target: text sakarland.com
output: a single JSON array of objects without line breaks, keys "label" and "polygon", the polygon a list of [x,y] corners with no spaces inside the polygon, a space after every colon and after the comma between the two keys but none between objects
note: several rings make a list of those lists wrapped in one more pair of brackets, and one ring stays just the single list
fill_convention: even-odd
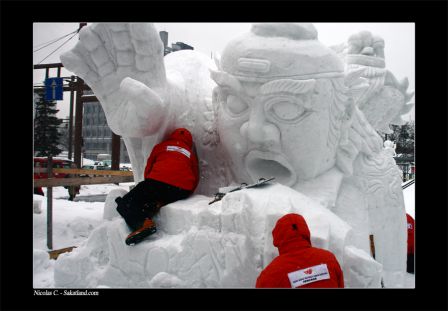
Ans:
[{"label": "text sakarland.com", "polygon": [[98,296],[99,292],[98,291],[84,290],[40,290],[34,290],[34,295],[43,295],[47,296],[50,295],[57,296],[61,295],[66,296],[88,296],[86,295],[93,296]]}]

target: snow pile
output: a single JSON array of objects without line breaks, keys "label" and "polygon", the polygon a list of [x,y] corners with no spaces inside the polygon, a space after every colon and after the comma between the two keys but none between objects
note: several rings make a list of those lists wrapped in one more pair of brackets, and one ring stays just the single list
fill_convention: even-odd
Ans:
[{"label": "snow pile", "polygon": [[[103,217],[104,202],[76,202],[65,200],[68,196],[67,188],[62,187],[53,187],[53,250],[73,246],[77,246],[83,243],[95,228],[101,225]],[[34,195],[33,202],[33,277],[33,285],[37,288],[41,288],[54,287],[54,260],[50,260],[47,245],[47,198],[39,195]],[[118,188],[121,192],[130,187],[125,184],[118,185],[85,185],[81,187],[81,195],[90,194],[104,194]],[[47,188],[43,188],[45,196],[47,192]]]},{"label": "snow pile", "polygon": [[45,250],[39,249],[34,248],[33,253],[33,287],[38,288],[54,287],[54,266],[55,260],[50,260],[49,255]]},{"label": "snow pile", "polygon": [[[59,249],[72,246],[77,246],[87,239],[93,230],[101,224],[102,220],[102,212],[104,204],[100,202],[86,203],[82,208],[75,202],[60,200],[53,200],[53,249]],[[35,288],[54,287],[54,278],[53,274],[55,261],[49,258],[47,244],[47,210],[46,201],[42,206],[42,213],[38,214],[34,214],[33,225],[33,275],[34,273],[33,284]]]},{"label": "snow pile", "polygon": [[42,196],[38,195],[33,195],[33,212],[37,214],[40,214],[42,211],[42,207],[41,209],[42,203]]},{"label": "snow pile", "polygon": [[[56,249],[77,245],[86,239],[94,229],[100,225],[102,221],[102,216],[104,203],[100,202],[85,203],[81,212],[76,202],[55,199],[53,202],[53,248]],[[47,206],[43,204],[42,209],[42,213],[38,214],[34,214],[33,225],[34,229],[33,232],[34,249],[46,249]],[[65,241],[70,241],[71,245],[67,245]],[[63,219],[63,222],[57,221]]]},{"label": "snow pile", "polygon": [[159,231],[136,246],[127,246],[124,241],[130,230],[115,210],[114,196],[121,195],[120,191],[111,192],[108,197],[104,213],[104,223],[94,230],[86,241],[70,253],[62,254],[56,262],[54,274],[56,287],[165,287],[208,288],[226,287],[239,288],[254,287],[256,279],[260,272],[278,254],[277,250],[272,244],[272,230],[277,220],[285,214],[293,212],[301,214],[307,220],[312,236],[312,242],[314,246],[330,250],[335,254],[343,269],[346,287],[379,287],[382,266],[371,258],[367,253],[353,246],[353,233],[350,227],[327,209],[321,207],[318,203],[287,187],[277,184],[261,188],[248,189],[228,194],[222,201],[209,205],[210,198],[200,195],[165,206],[155,219]]},{"label": "snow pile", "polygon": [[403,193],[406,211],[406,213],[410,215],[411,217],[415,219],[415,183],[412,184],[404,189],[403,188]]}]

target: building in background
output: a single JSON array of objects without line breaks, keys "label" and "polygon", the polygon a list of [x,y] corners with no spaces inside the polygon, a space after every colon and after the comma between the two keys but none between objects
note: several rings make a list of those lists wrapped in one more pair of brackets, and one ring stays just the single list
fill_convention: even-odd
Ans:
[{"label": "building in background", "polygon": [[[112,132],[108,126],[104,112],[99,102],[85,102],[83,109],[83,128],[82,132],[83,140],[83,157],[92,160],[96,160],[99,154],[112,154]],[[120,163],[130,163],[129,156],[122,138],[120,138]]]},{"label": "building in background", "polygon": [[168,32],[164,31],[160,31],[159,34],[164,46],[164,55],[166,55],[172,52],[174,52],[182,50],[193,50],[195,49],[191,46],[185,43],[181,42],[172,43],[170,48],[168,45]]}]

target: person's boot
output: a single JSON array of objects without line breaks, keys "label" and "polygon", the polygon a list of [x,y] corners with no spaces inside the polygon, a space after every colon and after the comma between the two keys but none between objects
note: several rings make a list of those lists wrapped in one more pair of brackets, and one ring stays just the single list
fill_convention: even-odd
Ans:
[{"label": "person's boot", "polygon": [[137,244],[138,243],[150,235],[156,232],[156,228],[155,224],[150,218],[146,218],[144,221],[142,226],[130,234],[128,236],[125,241],[127,245]]}]

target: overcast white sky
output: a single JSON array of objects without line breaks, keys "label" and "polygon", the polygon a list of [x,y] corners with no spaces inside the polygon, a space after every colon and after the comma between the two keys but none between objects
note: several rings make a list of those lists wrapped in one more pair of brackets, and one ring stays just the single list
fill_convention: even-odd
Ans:
[{"label": "overcast white sky", "polygon": [[[385,45],[386,67],[394,73],[398,80],[408,76],[410,90],[415,90],[415,24],[411,23],[314,23],[318,33],[318,37],[321,42],[329,46],[339,44],[346,41],[350,35],[363,30],[367,30],[385,39]],[[160,31],[164,30],[168,32],[168,44],[180,41],[193,46],[197,50],[209,55],[214,52],[221,53],[227,42],[234,37],[250,30],[251,23],[155,23],[156,28]],[[46,57],[65,42],[71,35],[38,51],[45,43],[65,35],[78,29],[80,23],[34,23],[33,28],[33,63],[55,63],[60,62],[59,55],[71,48],[77,43],[78,35],[74,37],[47,58]],[[69,116],[69,93],[65,92],[63,101],[58,101],[58,117],[63,118]],[[45,70],[34,70],[34,84],[42,84],[45,77]],[[62,68],[61,76],[69,76],[73,74]],[[58,75],[56,69],[50,71],[50,77]],[[415,114],[413,109],[408,117],[414,119]]]}]

